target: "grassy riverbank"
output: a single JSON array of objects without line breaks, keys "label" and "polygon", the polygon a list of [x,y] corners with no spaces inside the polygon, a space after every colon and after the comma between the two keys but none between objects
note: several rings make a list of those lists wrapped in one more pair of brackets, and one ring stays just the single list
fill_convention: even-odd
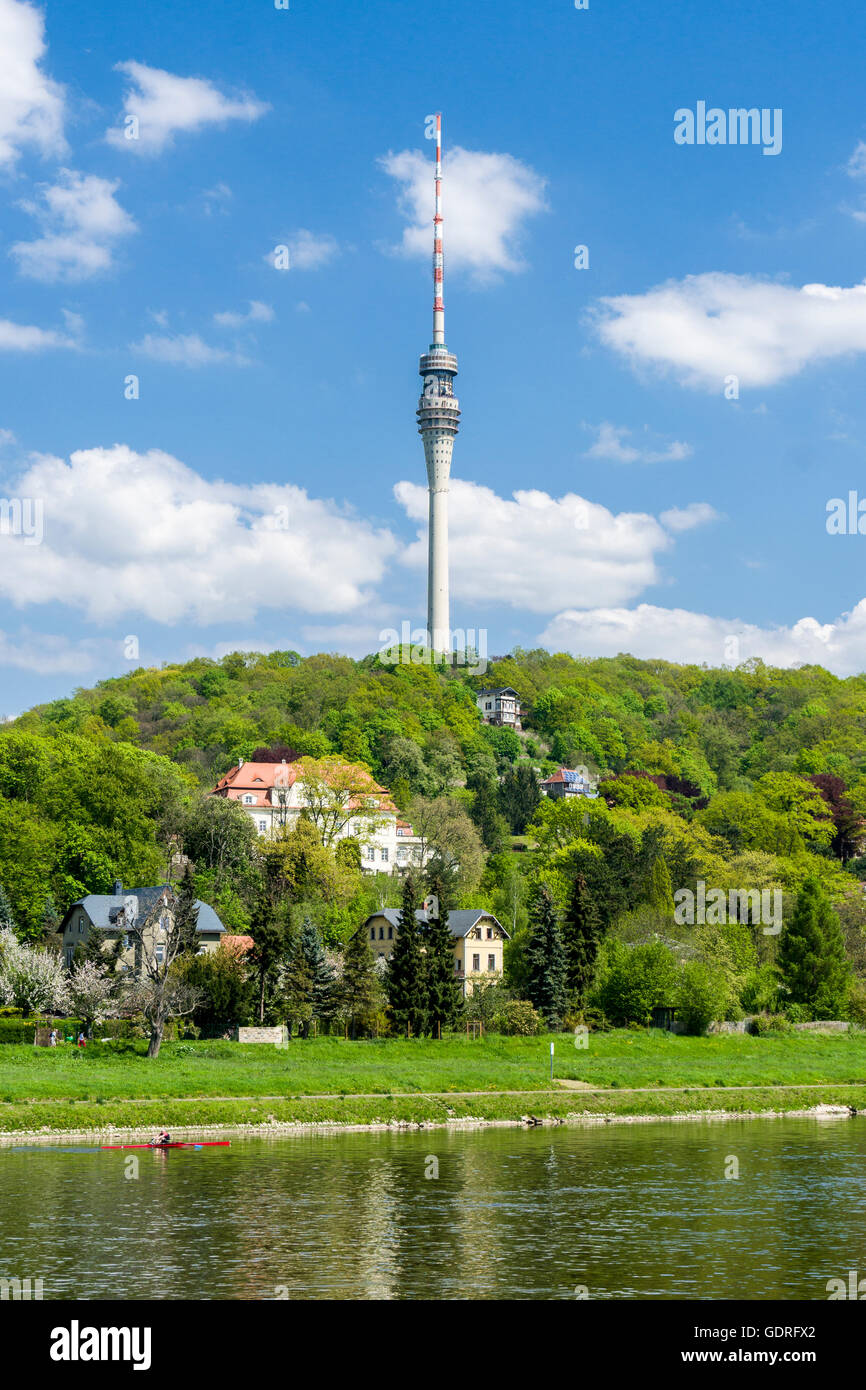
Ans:
[{"label": "grassy riverbank", "polygon": [[525,1114],[562,1119],[569,1115],[663,1115],[722,1109],[736,1113],[804,1109],[827,1103],[866,1108],[866,1032],[832,1036],[806,1034],[688,1038],[655,1031],[622,1031],[590,1035],[588,1048],[577,1048],[571,1035],[556,1035],[553,1087],[549,1080],[549,1038],[455,1037],[441,1041],[396,1039],[349,1042],[338,1037],[294,1041],[284,1050],[216,1042],[166,1044],[155,1063],[143,1056],[143,1044],[93,1044],[84,1051],[14,1046],[0,1047],[0,1133],[115,1127],[322,1123],[444,1122],[462,1118],[518,1120]]}]

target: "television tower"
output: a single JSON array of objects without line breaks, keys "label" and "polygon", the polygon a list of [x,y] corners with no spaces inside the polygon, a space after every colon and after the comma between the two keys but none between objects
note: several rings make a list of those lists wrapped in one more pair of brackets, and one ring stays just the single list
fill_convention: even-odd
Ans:
[{"label": "television tower", "polygon": [[451,652],[449,597],[448,494],[453,443],[459,427],[460,405],[453,391],[453,382],[457,372],[457,358],[445,347],[443,283],[443,247],[441,114],[436,114],[435,211],[433,233],[433,340],[428,350],[420,359],[419,371],[424,383],[417,412],[418,428],[423,440],[429,491],[429,533],[427,630],[429,647],[436,653]]}]

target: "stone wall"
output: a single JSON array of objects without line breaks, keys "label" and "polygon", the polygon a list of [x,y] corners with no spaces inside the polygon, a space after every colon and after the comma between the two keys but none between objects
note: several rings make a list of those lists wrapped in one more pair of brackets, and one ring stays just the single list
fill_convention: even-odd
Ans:
[{"label": "stone wall", "polygon": [[285,1025],[276,1027],[242,1027],[236,1030],[236,1041],[249,1044],[268,1044],[278,1046],[286,1046],[288,1042],[288,1031]]}]

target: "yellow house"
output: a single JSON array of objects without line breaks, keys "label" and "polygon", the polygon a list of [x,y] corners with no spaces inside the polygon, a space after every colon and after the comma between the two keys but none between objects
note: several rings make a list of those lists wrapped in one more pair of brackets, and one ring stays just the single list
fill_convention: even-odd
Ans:
[{"label": "yellow house", "polygon": [[[503,959],[504,941],[510,939],[509,934],[492,913],[482,909],[457,909],[448,913],[448,923],[453,939],[455,978],[461,981],[464,995],[472,993],[477,982],[501,981],[503,974]],[[397,933],[400,914],[398,909],[383,909],[367,918],[361,929],[367,936],[374,958],[385,960],[390,956]],[[416,910],[416,918],[422,926],[427,920],[424,910]]]}]

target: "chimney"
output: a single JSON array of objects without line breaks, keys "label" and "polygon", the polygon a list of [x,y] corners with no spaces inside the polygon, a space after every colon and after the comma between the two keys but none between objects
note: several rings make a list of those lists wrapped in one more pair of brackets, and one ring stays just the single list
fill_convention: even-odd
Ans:
[{"label": "chimney", "polygon": [[121,879],[115,879],[114,884],[114,896],[123,896],[123,887]]},{"label": "chimney", "polygon": [[240,770],[244,764],[244,760],[241,756],[238,761],[238,767]]},{"label": "chimney", "polygon": [[281,765],[286,765],[286,759],[285,758],[281,759]]}]

